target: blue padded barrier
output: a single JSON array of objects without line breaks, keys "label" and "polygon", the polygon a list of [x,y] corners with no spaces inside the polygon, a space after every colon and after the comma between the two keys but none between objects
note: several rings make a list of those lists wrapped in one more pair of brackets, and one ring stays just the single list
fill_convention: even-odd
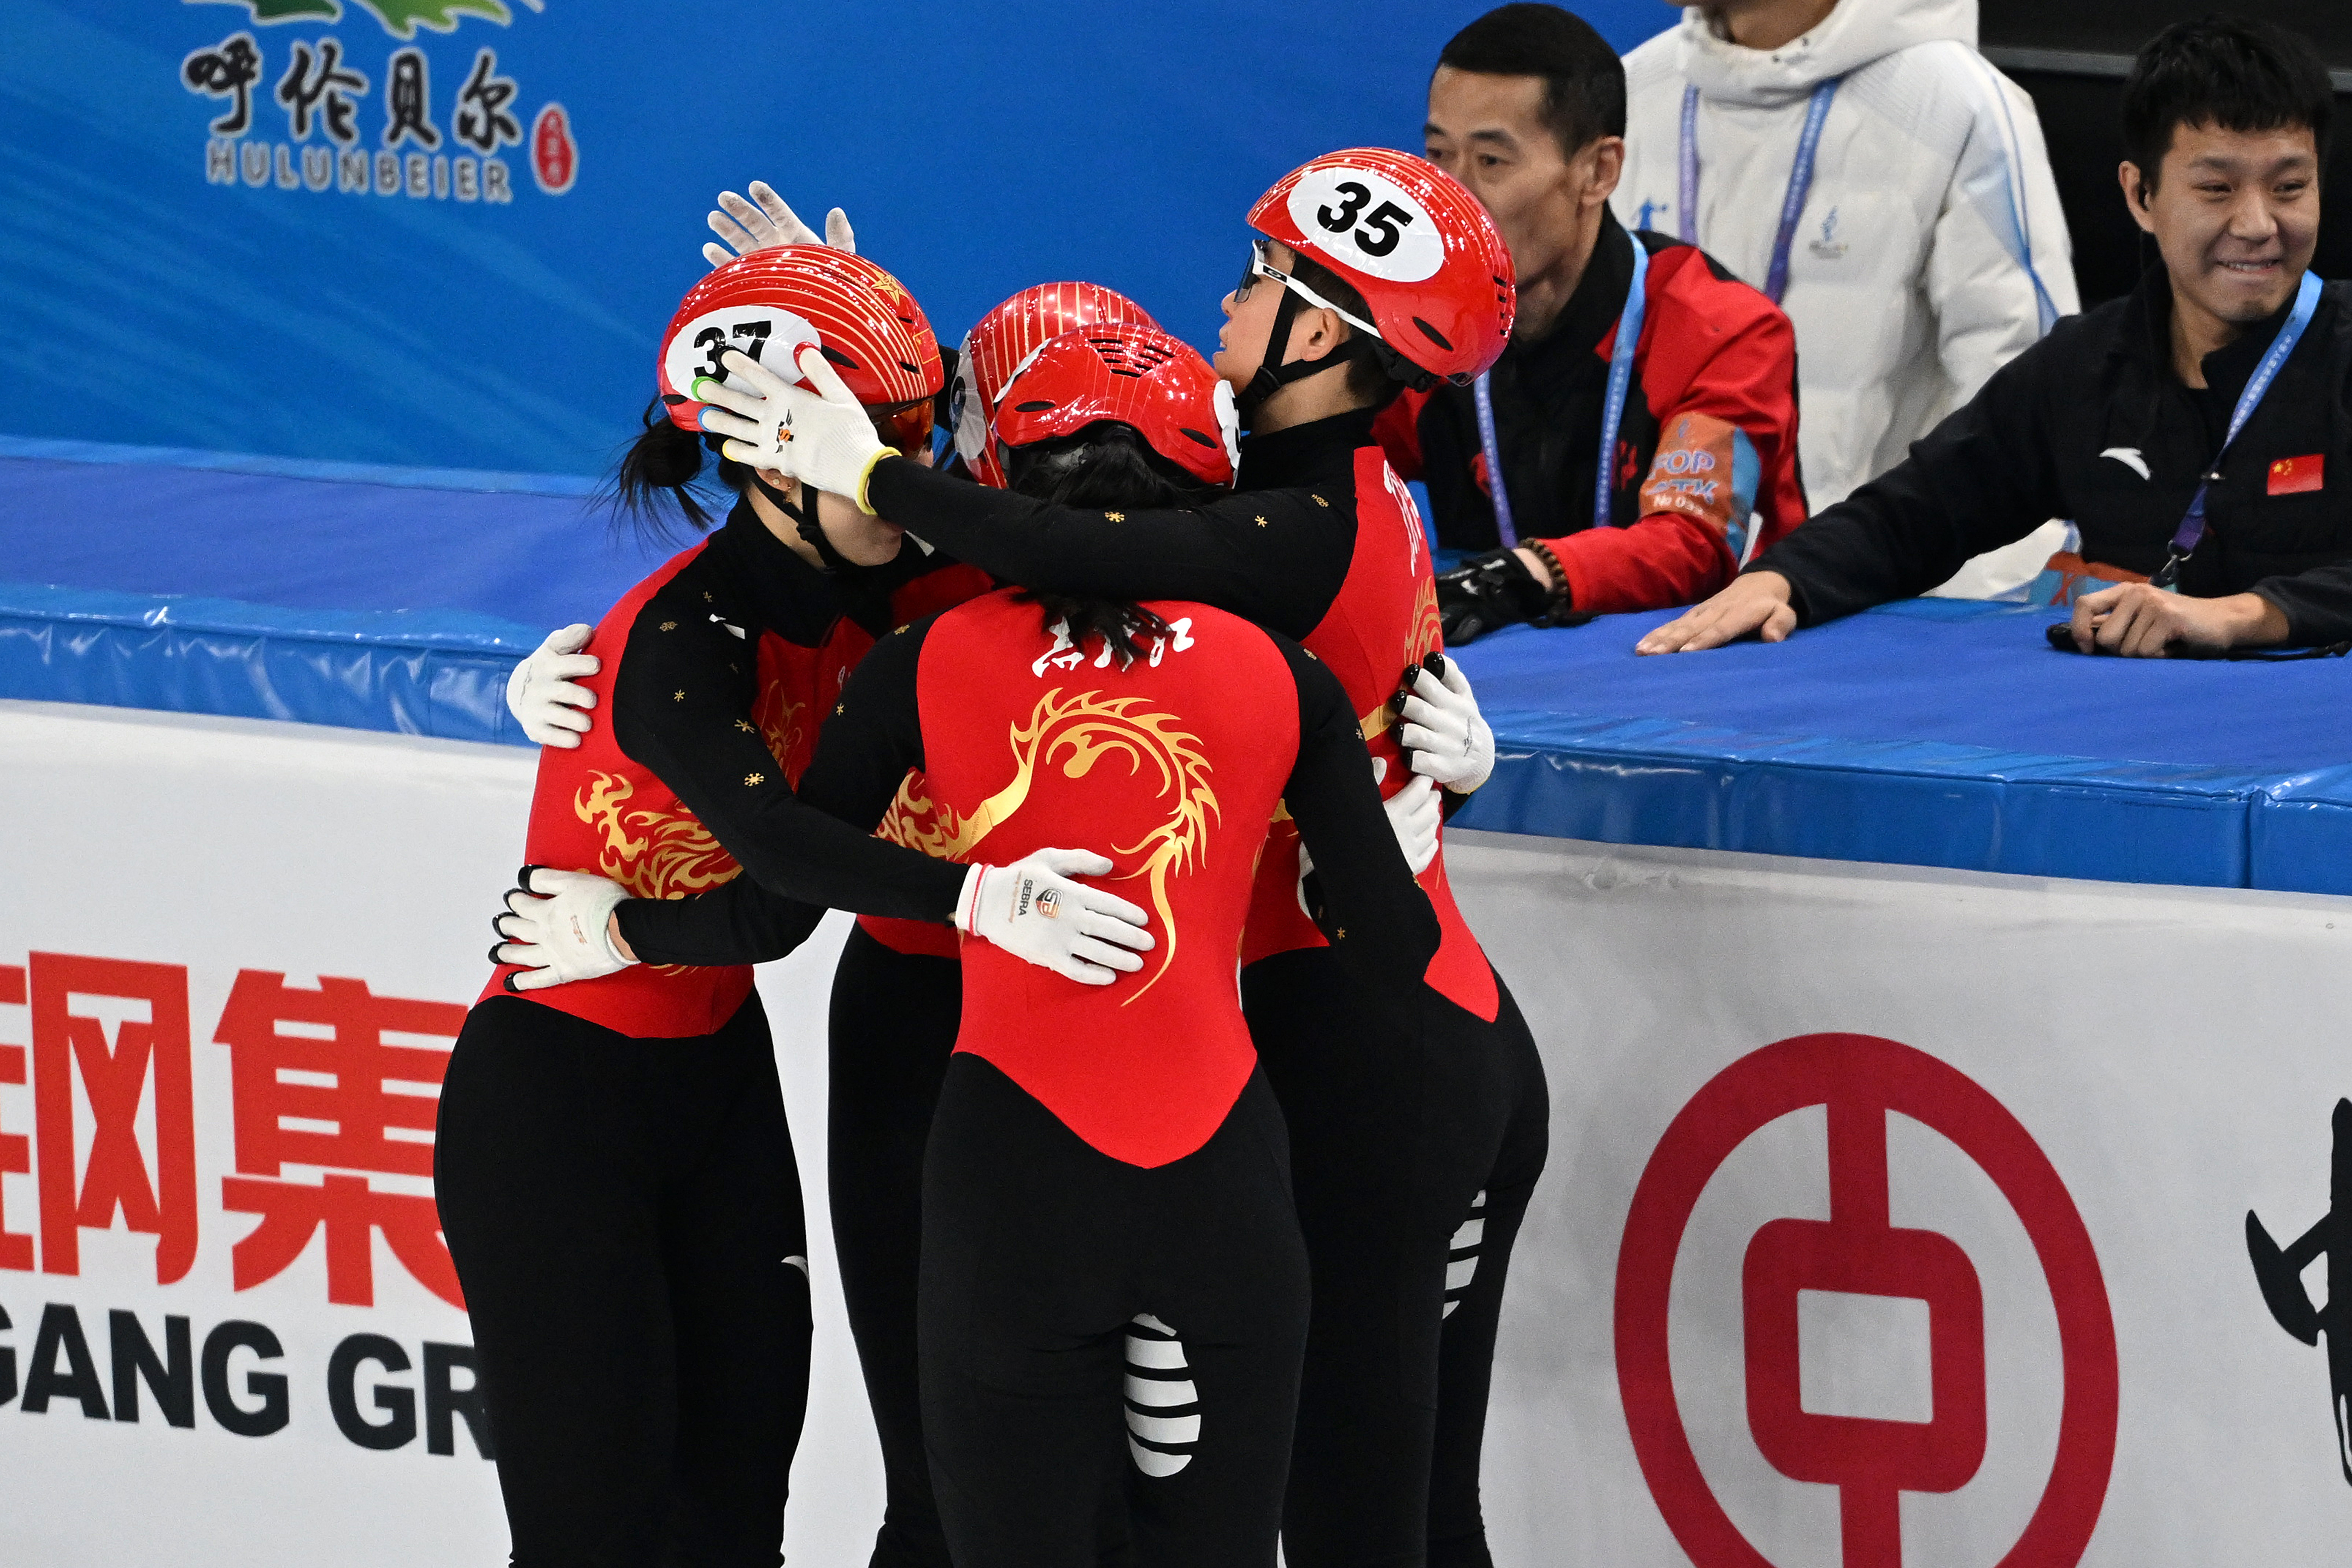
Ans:
[{"label": "blue padded barrier", "polygon": [[[1697,656],[1637,658],[1632,644],[1664,615],[1619,616],[1566,630],[1508,629],[1461,651],[1503,753],[1494,779],[1457,820],[1465,826],[1592,839],[2116,880],[2352,893],[2352,659],[2282,664],[2089,659],[2049,650],[2040,634],[2051,609],[1926,599],[1881,607],[1769,647],[1748,643]],[[502,706],[503,681],[547,626],[595,618],[668,550],[618,538],[575,480],[542,476],[407,470],[0,437],[0,572],[49,585],[0,586],[0,697],[130,705],[522,744]]]},{"label": "blue padded barrier", "polygon": [[2338,893],[2352,892],[2352,766],[2327,770],[2301,780],[2285,781],[2272,786],[2252,819],[2250,886],[2281,890]]},{"label": "blue padded barrier", "polygon": [[504,686],[514,665],[538,644],[541,633],[490,616],[458,611],[297,611],[218,599],[163,597],[98,590],[0,584],[0,697],[109,705],[320,723],[470,741],[528,744],[504,707]]},{"label": "blue padded barrier", "polygon": [[2289,663],[2089,659],[2048,649],[2039,634],[2056,613],[2044,607],[1923,599],[1891,605],[1801,634],[1781,647],[1743,644],[1700,655],[1638,658],[1631,646],[1668,615],[1613,616],[1569,631],[1507,630],[1460,652],[1502,748],[1496,776],[1455,820],[1465,826],[1593,839],[2116,880],[2352,893],[2352,660]]},{"label": "blue padded barrier", "polygon": [[2042,756],[1930,742],[1864,742],[1752,735],[1675,721],[1597,719],[1489,710],[1500,748],[1496,776],[1454,820],[1462,826],[1624,843],[1718,849],[2113,880],[2243,887],[2249,881],[2248,818],[2268,778],[2244,771]]}]

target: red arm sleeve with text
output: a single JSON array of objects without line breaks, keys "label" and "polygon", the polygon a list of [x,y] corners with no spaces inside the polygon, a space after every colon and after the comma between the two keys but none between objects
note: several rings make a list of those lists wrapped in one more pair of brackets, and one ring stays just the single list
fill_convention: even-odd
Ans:
[{"label": "red arm sleeve with text", "polygon": [[1662,608],[1694,603],[1722,588],[1752,555],[1797,526],[1806,513],[1797,455],[1796,344],[1789,319],[1759,290],[1716,270],[1702,250],[1676,245],[1652,256],[1647,275],[1647,310],[1637,350],[1641,389],[1659,426],[1658,447],[1641,489],[1641,516],[1625,528],[1591,529],[1549,542],[1566,572],[1575,609],[1600,614]]}]

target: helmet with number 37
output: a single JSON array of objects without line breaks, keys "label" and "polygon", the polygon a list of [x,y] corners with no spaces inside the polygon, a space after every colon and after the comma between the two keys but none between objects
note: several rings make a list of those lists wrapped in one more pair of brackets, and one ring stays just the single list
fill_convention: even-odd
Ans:
[{"label": "helmet with number 37", "polygon": [[709,272],[688,292],[662,337],[657,367],[660,393],[673,424],[698,433],[703,405],[691,397],[692,385],[701,377],[727,380],[721,354],[737,348],[788,380],[799,382],[795,356],[803,345],[816,344],[859,403],[866,407],[883,438],[908,452],[929,440],[933,400],[945,376],[936,336],[919,304],[894,276],[862,256],[823,246],[786,246],[745,254]]},{"label": "helmet with number 37", "polygon": [[1363,295],[1381,341],[1413,367],[1465,385],[1495,363],[1508,339],[1516,310],[1515,269],[1508,249],[1486,207],[1459,182],[1425,159],[1387,149],[1354,148],[1319,156],[1283,177],[1251,208],[1250,226],[1331,270]]},{"label": "helmet with number 37", "polygon": [[1138,303],[1106,287],[1089,282],[1067,281],[1032,286],[1010,297],[983,315],[966,336],[960,354],[949,416],[957,451],[975,479],[1002,488],[1007,481],[988,437],[1008,379],[1042,346],[1065,333],[1098,325],[1124,322],[1156,328],[1154,319]]}]

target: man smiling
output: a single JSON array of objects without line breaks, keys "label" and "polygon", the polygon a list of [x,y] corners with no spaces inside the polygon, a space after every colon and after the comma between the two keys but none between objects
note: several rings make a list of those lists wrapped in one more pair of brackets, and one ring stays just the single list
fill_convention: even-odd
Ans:
[{"label": "man smiling", "polygon": [[2352,639],[2352,285],[2312,278],[2332,95],[2326,71],[2301,41],[2270,24],[2210,17],[2168,27],[2143,49],[2125,87],[2122,198],[2160,258],[2134,294],[2068,321],[2000,372],[1887,474],[1809,521],[1721,593],[1641,640],[1639,652],[1697,651],[1753,633],[1765,640],[1933,585],[1970,555],[2021,538],[2049,516],[2073,518],[2081,535],[2080,559],[2055,558],[2073,602],[2072,641],[2080,651],[2162,658]]}]

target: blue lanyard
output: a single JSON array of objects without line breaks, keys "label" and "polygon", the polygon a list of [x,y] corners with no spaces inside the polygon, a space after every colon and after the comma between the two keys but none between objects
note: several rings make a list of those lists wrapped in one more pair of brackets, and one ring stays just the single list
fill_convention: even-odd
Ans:
[{"label": "blue lanyard", "polygon": [[2171,542],[2166,561],[2151,580],[2156,586],[2168,590],[2176,588],[2180,566],[2197,547],[2206,528],[2205,503],[2210,484],[2221,478],[2220,468],[2224,456],[2252,415],[2313,318],[2322,291],[2317,275],[2307,269],[2300,281],[2294,308],[2238,398],[2223,443],[2198,485],[2187,511]]},{"label": "blue lanyard", "polygon": [[1501,468],[1490,388],[1490,373],[1481,373],[1473,383],[1476,421],[1487,472],[1488,487],[1502,546],[1507,549],[1517,547],[1518,541]]},{"label": "blue lanyard", "polygon": [[[1833,78],[1818,84],[1811,95],[1773,246],[1764,292],[1778,305],[1786,291],[1792,243],[1813,176],[1818,145],[1832,101],[1843,78]],[[1686,85],[1682,102],[1679,153],[1679,237],[1686,243],[1697,246],[1699,163],[1696,137],[1699,89],[1694,85]]]},{"label": "blue lanyard", "polygon": [[1701,94],[1696,85],[1686,85],[1682,98],[1680,120],[1678,213],[1679,236],[1685,244],[1699,245],[1697,206],[1699,165],[1696,144],[1696,121]]},{"label": "blue lanyard", "polygon": [[1593,519],[1594,527],[1612,526],[1613,477],[1615,453],[1646,308],[1646,270],[1649,258],[1642,244],[1628,231],[1625,237],[1633,252],[1631,280],[1612,347],[1601,432]]},{"label": "blue lanyard", "polygon": [[[1593,527],[1612,527],[1614,455],[1646,308],[1646,268],[1649,258],[1640,243],[1626,230],[1626,237],[1633,253],[1631,280],[1612,346],[1601,432]],[[1489,373],[1482,373],[1473,384],[1476,420],[1489,482],[1488,488],[1503,547],[1515,547],[1518,542],[1505,484],[1492,404]]]}]

